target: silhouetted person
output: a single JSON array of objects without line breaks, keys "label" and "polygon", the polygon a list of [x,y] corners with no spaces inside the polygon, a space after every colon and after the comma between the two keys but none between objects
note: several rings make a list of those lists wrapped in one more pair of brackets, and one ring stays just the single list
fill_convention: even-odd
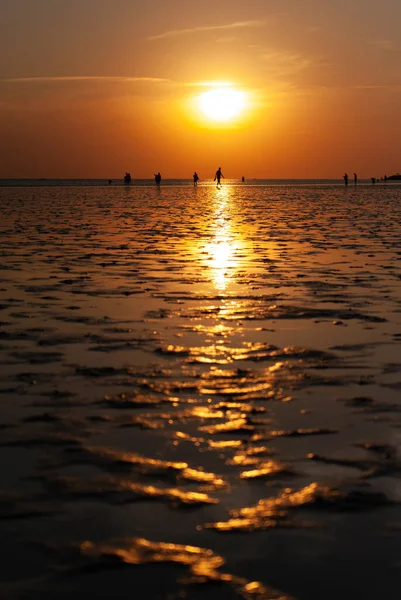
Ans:
[{"label": "silhouetted person", "polygon": [[244,184],[245,180],[245,178],[243,175],[242,177],[242,181]]},{"label": "silhouetted person", "polygon": [[387,181],[387,176],[385,173],[384,180],[386,183]]},{"label": "silhouetted person", "polygon": [[225,178],[224,177],[223,173],[222,175],[221,167],[220,166],[216,172],[214,180],[215,182],[217,179],[217,187],[221,186],[221,177]]},{"label": "silhouetted person", "polygon": [[131,177],[130,173],[126,172],[125,176],[124,177],[124,184],[126,185],[130,185],[131,181]]},{"label": "silhouetted person", "polygon": [[159,171],[156,175],[155,173],[155,181],[156,185],[160,185],[161,181],[161,175]]},{"label": "silhouetted person", "polygon": [[372,184],[375,184],[376,182],[376,178],[374,177],[371,178]]},{"label": "silhouetted person", "polygon": [[343,176],[344,182],[346,187],[348,184],[348,175],[346,172]]},{"label": "silhouetted person", "polygon": [[110,179],[108,181],[109,186],[110,185],[114,182]]},{"label": "silhouetted person", "polygon": [[197,187],[197,182],[198,184],[199,177],[196,171],[195,171],[193,175],[194,188],[195,187]]},{"label": "silhouetted person", "polygon": [[354,173],[354,184],[357,185],[358,179],[357,175],[358,174]]}]

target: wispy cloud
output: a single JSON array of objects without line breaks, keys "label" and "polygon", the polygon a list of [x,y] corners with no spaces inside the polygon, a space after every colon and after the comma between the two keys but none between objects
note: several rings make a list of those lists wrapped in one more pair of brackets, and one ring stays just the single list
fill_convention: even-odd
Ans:
[{"label": "wispy cloud", "polygon": [[228,36],[223,36],[216,39],[215,41],[218,43],[224,44],[227,43],[234,43],[238,41],[238,37],[236,36],[230,36],[226,35]]},{"label": "wispy cloud", "polygon": [[125,83],[137,82],[160,83],[170,83],[169,79],[150,77],[135,77],[113,76],[40,76],[38,77],[22,77],[1,79],[0,81],[6,83],[30,83],[41,82],[45,83],[60,82],[81,82],[89,81]]},{"label": "wispy cloud", "polygon": [[384,50],[391,51],[396,51],[400,48],[394,43],[394,41],[387,39],[376,39],[371,42],[374,46],[378,47]]},{"label": "wispy cloud", "polygon": [[246,21],[240,21],[227,24],[219,25],[202,26],[191,28],[178,29],[166,31],[159,34],[153,35],[146,38],[149,40],[154,40],[185,35],[192,33],[212,31],[221,30],[226,30],[246,28],[261,27],[266,24],[266,20],[250,20]]},{"label": "wispy cloud", "polygon": [[351,86],[349,86],[353,88],[351,89],[364,90],[378,90],[397,91],[401,91],[401,84],[394,84],[388,83],[390,84],[362,84]]},{"label": "wispy cloud", "polygon": [[260,57],[265,64],[268,71],[273,74],[286,76],[300,72],[309,67],[313,63],[310,59],[300,55],[302,54],[272,50],[262,54]]},{"label": "wispy cloud", "polygon": [[192,82],[188,82],[181,84],[190,87],[228,87],[235,86],[236,84],[232,82],[226,81],[219,81],[216,80],[212,81],[206,81]]},{"label": "wispy cloud", "polygon": [[36,77],[28,77],[8,78],[0,79],[0,83],[8,83],[12,84],[27,83],[52,83],[59,84],[73,82],[84,82],[126,83],[163,84],[172,87],[182,88],[193,87],[227,87],[234,86],[237,84],[229,81],[220,81],[216,80],[210,81],[183,81],[164,78],[148,77],[105,76],[40,76]]}]

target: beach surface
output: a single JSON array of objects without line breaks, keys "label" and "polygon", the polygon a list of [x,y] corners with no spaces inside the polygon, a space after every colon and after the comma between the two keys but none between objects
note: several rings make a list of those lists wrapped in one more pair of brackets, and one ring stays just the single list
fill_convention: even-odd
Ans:
[{"label": "beach surface", "polygon": [[308,600],[398,600],[401,581],[401,187],[384,186],[280,185],[225,185],[219,190],[213,186],[0,188],[0,497],[1,551],[0,598],[23,600],[112,599]]}]

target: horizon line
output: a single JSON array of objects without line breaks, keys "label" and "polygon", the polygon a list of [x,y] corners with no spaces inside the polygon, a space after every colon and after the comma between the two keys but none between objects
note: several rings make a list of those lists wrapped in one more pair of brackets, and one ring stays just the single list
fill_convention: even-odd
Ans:
[{"label": "horizon line", "polygon": [[[25,177],[4,177],[0,176],[0,181],[107,181],[118,182],[123,180],[123,176],[120,175],[116,177]],[[333,181],[339,181],[343,182],[343,176],[321,177],[317,176],[313,177],[248,177],[244,176],[246,181]],[[184,177],[163,177],[162,181],[192,181],[192,176]],[[154,181],[154,176],[148,177],[132,177],[132,181]],[[397,176],[401,178],[401,174],[397,172],[389,176],[385,175],[374,178],[379,182],[381,177],[385,177],[389,178]],[[243,176],[225,177],[225,181],[240,181]],[[371,181],[372,177],[366,176],[358,176],[358,181]],[[205,182],[214,182],[213,175],[199,180]],[[350,178],[350,185],[352,184],[353,178]]]}]

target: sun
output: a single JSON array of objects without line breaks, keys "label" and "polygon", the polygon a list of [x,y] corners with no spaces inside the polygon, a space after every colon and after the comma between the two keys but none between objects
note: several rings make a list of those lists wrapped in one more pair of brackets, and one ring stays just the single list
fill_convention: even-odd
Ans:
[{"label": "sun", "polygon": [[198,106],[201,112],[209,119],[221,122],[228,121],[240,115],[244,109],[246,104],[246,94],[233,88],[225,87],[210,90],[201,94],[198,98]]}]

